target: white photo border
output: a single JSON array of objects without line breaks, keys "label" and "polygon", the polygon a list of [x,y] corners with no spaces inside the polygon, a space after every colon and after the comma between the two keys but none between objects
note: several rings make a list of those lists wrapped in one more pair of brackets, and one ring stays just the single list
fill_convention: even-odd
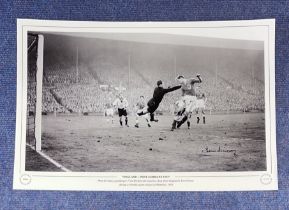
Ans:
[{"label": "white photo border", "polygon": [[[265,190],[278,190],[277,160],[276,147],[275,81],[275,19],[235,21],[184,22],[91,22],[69,21],[32,20],[26,19],[17,19],[17,93],[14,170],[13,189],[32,190],[68,190],[91,191],[242,191]],[[137,28],[137,33],[160,32],[169,31],[171,34],[176,27],[178,30],[185,29],[205,31],[203,36],[209,35],[213,31],[220,31],[219,28],[225,28],[224,32],[216,33],[216,36],[226,35],[233,39],[238,37],[238,31],[242,30],[246,30],[251,33],[243,33],[243,39],[264,41],[265,109],[266,149],[266,171],[232,172],[47,172],[25,171],[26,131],[27,91],[27,36],[28,32],[91,32],[136,32]],[[123,185],[120,183],[131,183],[136,180],[145,181],[149,184],[143,186],[133,185]],[[261,33],[253,33],[249,30],[256,30]],[[160,180],[160,183],[166,184],[156,184],[155,180]]]}]

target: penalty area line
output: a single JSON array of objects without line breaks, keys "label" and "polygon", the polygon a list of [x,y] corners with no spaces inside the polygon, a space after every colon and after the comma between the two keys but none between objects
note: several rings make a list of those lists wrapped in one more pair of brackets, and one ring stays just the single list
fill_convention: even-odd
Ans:
[{"label": "penalty area line", "polygon": [[35,151],[44,158],[46,159],[54,165],[62,170],[66,172],[72,172],[72,171],[66,168],[62,165],[57,162],[50,157],[44,153],[40,151],[36,151],[33,146],[27,143],[26,144],[27,146],[31,148],[31,149]]}]

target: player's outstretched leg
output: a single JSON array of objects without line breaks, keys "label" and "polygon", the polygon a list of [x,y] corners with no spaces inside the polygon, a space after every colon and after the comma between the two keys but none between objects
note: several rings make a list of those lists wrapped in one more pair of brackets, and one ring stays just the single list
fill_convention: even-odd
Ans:
[{"label": "player's outstretched leg", "polygon": [[[135,127],[138,128],[139,128],[139,119],[141,116],[142,114],[143,116],[143,110],[138,110],[136,114],[136,118],[134,119],[136,119],[135,123],[136,121]],[[146,115],[145,114],[145,116],[146,116]]]},{"label": "player's outstretched leg", "polygon": [[122,121],[122,117],[120,117],[119,120],[121,127],[123,125]]},{"label": "player's outstretched leg", "polygon": [[177,122],[175,119],[172,124],[171,132],[172,130],[173,132],[176,128]]},{"label": "player's outstretched leg", "polygon": [[147,126],[150,127],[151,127],[149,119],[149,114],[147,113],[144,117],[147,123]]},{"label": "player's outstretched leg", "polygon": [[177,128],[180,128],[183,123],[185,123],[188,118],[188,117],[189,116],[185,115],[180,122],[177,123]]},{"label": "player's outstretched leg", "polygon": [[154,113],[150,113],[150,121],[155,122],[159,122],[157,121],[159,120],[154,118]]}]

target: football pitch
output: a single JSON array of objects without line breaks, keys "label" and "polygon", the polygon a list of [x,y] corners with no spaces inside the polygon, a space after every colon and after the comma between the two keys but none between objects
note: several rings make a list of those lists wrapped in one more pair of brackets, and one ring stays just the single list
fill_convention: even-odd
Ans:
[{"label": "football pitch", "polygon": [[[157,116],[159,122],[153,123],[151,128],[147,127],[144,119],[140,119],[140,128],[134,128],[135,120],[134,116],[129,116],[129,127],[120,127],[117,116],[114,117],[114,125],[103,116],[58,116],[48,115],[42,117],[42,151],[50,157],[71,171],[86,172],[210,172],[233,171],[262,171],[266,170],[265,113],[247,113],[245,114],[206,115],[206,124],[197,124],[195,115],[191,120],[191,127],[190,131],[185,124],[180,128],[174,131],[170,131],[173,115]],[[26,170],[60,171],[43,161],[37,161],[31,151],[26,151]]]}]

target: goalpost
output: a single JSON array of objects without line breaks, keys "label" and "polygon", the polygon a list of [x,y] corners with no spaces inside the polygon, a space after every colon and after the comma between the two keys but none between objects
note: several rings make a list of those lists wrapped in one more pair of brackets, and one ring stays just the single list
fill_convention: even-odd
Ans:
[{"label": "goalpost", "polygon": [[28,83],[27,92],[27,120],[26,127],[27,125],[26,132],[27,143],[31,146],[37,151],[41,151],[41,132],[42,98],[42,94],[43,72],[43,65],[44,43],[44,36],[40,34],[28,34],[28,44],[27,48],[28,52],[28,58],[27,56],[28,61],[27,72]]}]

